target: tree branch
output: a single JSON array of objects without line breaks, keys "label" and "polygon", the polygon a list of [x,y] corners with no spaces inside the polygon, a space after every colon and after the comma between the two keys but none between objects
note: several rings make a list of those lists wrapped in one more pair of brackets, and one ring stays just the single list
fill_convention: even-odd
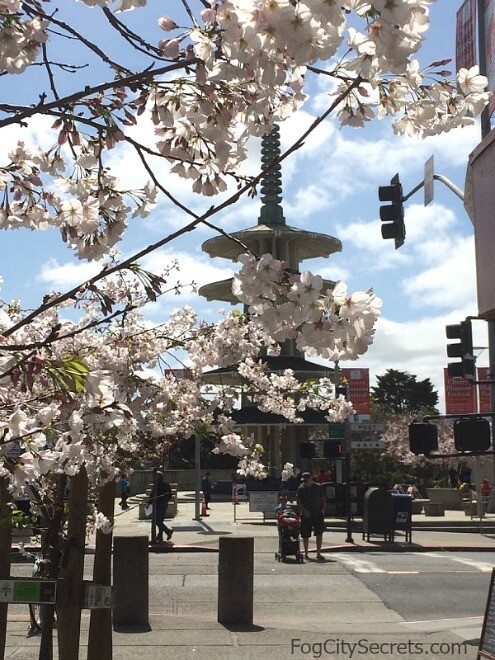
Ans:
[{"label": "tree branch", "polygon": [[118,78],[114,81],[105,83],[91,87],[87,86],[80,91],[45,104],[41,103],[34,106],[26,107],[21,106],[15,107],[4,104],[0,105],[0,109],[4,111],[16,112],[15,116],[0,121],[0,128],[14,124],[22,123],[25,119],[38,114],[47,114],[51,110],[71,105],[82,99],[109,90],[107,89],[133,86],[137,84],[142,83],[155,77],[176,70],[188,67],[195,63],[197,60],[187,61],[182,61],[163,67],[157,69],[149,68],[142,72],[136,73],[122,78]]}]

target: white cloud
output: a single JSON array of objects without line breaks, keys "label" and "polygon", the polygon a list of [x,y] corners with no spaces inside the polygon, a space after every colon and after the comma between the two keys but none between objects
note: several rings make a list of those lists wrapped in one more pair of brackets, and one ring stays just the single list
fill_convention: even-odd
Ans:
[{"label": "white cloud", "polygon": [[393,241],[386,241],[381,238],[380,225],[379,221],[371,222],[362,222],[351,222],[345,225],[338,224],[336,228],[336,235],[343,241],[343,254],[348,248],[355,249],[365,252],[369,252],[371,256],[369,261],[365,264],[367,269],[373,268],[373,270],[388,270],[403,265],[410,264],[411,258],[405,249],[395,250]]},{"label": "white cloud", "polygon": [[65,291],[72,287],[84,282],[89,278],[100,272],[102,265],[94,262],[88,263],[83,262],[73,263],[67,262],[62,264],[55,258],[51,258],[41,265],[41,269],[36,278],[37,282],[47,283],[51,290],[56,290]]},{"label": "white cloud", "polygon": [[474,244],[473,237],[462,238],[458,237],[448,242],[437,243],[436,264],[403,281],[404,292],[409,296],[410,303],[415,307],[451,308],[465,308],[471,306],[471,314],[475,314],[476,306],[476,282]]}]

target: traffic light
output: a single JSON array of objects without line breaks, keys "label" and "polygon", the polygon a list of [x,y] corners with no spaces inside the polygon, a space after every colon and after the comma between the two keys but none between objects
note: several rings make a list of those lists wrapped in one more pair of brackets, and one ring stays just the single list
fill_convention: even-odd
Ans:
[{"label": "traffic light", "polygon": [[385,239],[395,239],[395,250],[404,244],[406,233],[404,221],[404,215],[402,186],[399,180],[399,176],[397,173],[391,180],[389,186],[380,186],[378,191],[379,201],[389,201],[393,203],[380,206],[380,217],[381,221],[387,223],[381,226],[382,237]]},{"label": "traffic light", "polygon": [[481,418],[461,418],[454,420],[454,445],[457,450],[463,452],[480,452],[489,451],[491,444],[491,440],[490,425],[487,419]]},{"label": "traffic light", "polygon": [[458,339],[459,341],[451,344],[447,344],[447,353],[448,357],[456,357],[462,360],[459,362],[448,363],[448,374],[452,377],[461,377],[468,380],[475,380],[475,359],[473,353],[473,346],[471,320],[467,319],[458,324],[446,326],[446,335],[448,339]]},{"label": "traffic light", "polygon": [[342,395],[343,397],[347,399],[347,386],[342,384],[335,387],[335,396],[338,397]]},{"label": "traffic light", "polygon": [[412,422],[409,426],[409,439],[410,451],[415,454],[429,454],[438,449],[438,430],[436,425],[424,422]]},{"label": "traffic light", "polygon": [[329,440],[324,442],[323,451],[325,458],[343,458],[343,446],[341,441],[333,440]]},{"label": "traffic light", "polygon": [[308,442],[301,442],[299,448],[300,457],[303,458],[314,458],[315,454],[315,447],[314,443]]}]

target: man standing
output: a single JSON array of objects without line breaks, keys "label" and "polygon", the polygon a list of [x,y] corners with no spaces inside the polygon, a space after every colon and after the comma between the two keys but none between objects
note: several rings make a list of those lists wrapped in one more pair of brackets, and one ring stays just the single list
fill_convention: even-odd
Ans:
[{"label": "man standing", "polygon": [[170,484],[164,478],[163,472],[157,470],[156,477],[155,486],[153,490],[152,497],[149,503],[153,505],[153,515],[154,523],[158,529],[158,533],[156,539],[159,543],[163,542],[163,534],[165,533],[167,537],[167,540],[170,540],[174,532],[174,530],[166,526],[164,522],[168,505],[172,497],[172,490]]},{"label": "man standing", "polygon": [[201,481],[201,489],[203,493],[206,509],[209,509],[209,503],[211,500],[212,485],[209,479],[210,472],[206,472],[205,475]]},{"label": "man standing", "polygon": [[308,559],[308,548],[310,535],[313,531],[316,539],[317,560],[325,560],[321,553],[322,540],[322,536],[324,529],[324,518],[326,503],[323,490],[320,485],[313,480],[309,472],[302,473],[302,482],[297,491],[297,502],[301,512],[301,536],[303,540],[305,558]]}]

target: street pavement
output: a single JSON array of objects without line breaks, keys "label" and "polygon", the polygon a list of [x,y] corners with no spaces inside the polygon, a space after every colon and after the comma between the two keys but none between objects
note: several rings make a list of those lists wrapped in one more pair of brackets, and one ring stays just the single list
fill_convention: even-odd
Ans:
[{"label": "street pavement", "polygon": [[[317,562],[314,556],[314,540],[310,541],[311,559],[301,564],[289,557],[285,563],[275,561],[278,540],[274,521],[263,521],[262,514],[249,512],[248,503],[212,502],[208,517],[195,521],[192,493],[180,493],[177,517],[167,523],[175,529],[171,543],[149,550],[149,630],[120,627],[113,635],[114,659],[141,658],[185,660],[222,658],[229,659],[354,658],[364,659],[419,658],[454,660],[476,658],[483,614],[448,618],[441,610],[424,620],[409,621],[383,602],[373,588],[352,571],[353,562],[341,561],[346,555],[372,563],[375,551],[398,553],[458,551],[477,552],[489,564],[495,550],[495,535],[480,532],[493,529],[495,515],[487,516],[480,531],[479,523],[466,518],[463,512],[447,512],[445,518],[427,519],[423,514],[413,517],[412,543],[407,543],[399,532],[393,545],[377,537],[363,541],[357,520],[351,534],[353,543],[347,542],[348,531],[341,520],[328,520],[324,540],[325,562]],[[254,625],[225,626],[217,622],[218,562],[219,537],[254,537]],[[38,657],[39,637],[27,637],[28,606],[10,606],[6,658],[30,660]],[[132,497],[129,510],[123,511],[116,505],[115,536],[150,536],[150,522],[138,520],[138,500]],[[80,658],[86,658],[89,610],[83,610]],[[13,562],[11,574],[29,576],[31,567],[29,563]],[[89,539],[84,579],[91,579],[93,539]],[[465,523],[474,525],[469,531],[457,531]],[[419,527],[430,524],[436,528],[426,530]],[[491,576],[486,574],[486,591]]]}]

